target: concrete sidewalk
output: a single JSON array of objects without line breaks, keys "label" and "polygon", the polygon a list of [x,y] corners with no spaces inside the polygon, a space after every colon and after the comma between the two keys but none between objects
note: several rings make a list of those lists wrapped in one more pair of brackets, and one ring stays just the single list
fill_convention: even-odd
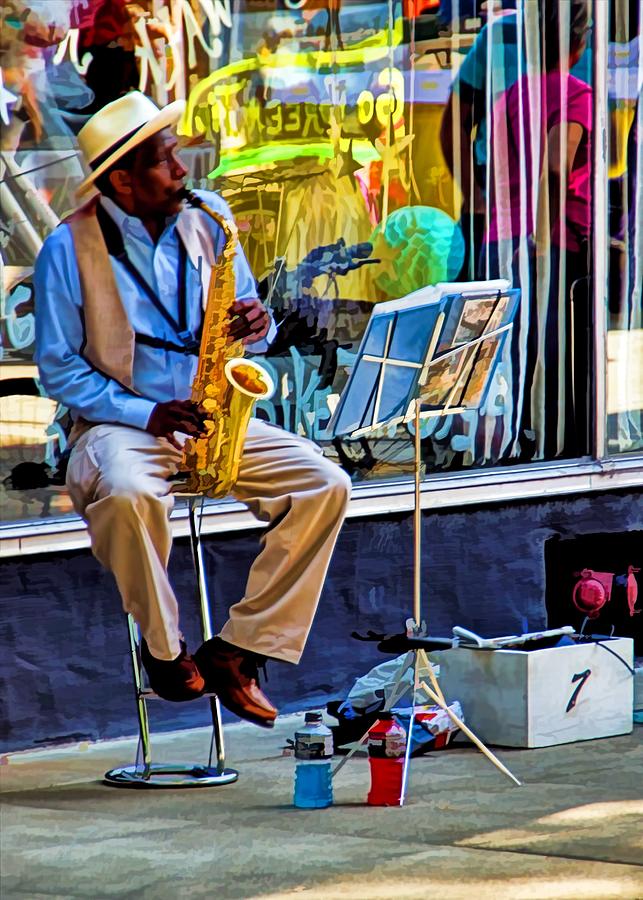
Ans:
[{"label": "concrete sidewalk", "polygon": [[[227,762],[241,772],[238,783],[226,787],[185,791],[119,790],[99,783],[105,769],[133,761],[135,743],[128,741],[8,757],[0,770],[2,791],[2,899],[133,898],[147,900],[308,897],[316,900],[412,898],[604,900],[643,897],[643,727],[628,736],[531,751],[499,751],[499,756],[525,784],[516,788],[471,746],[462,746],[412,761],[409,800],[404,808],[374,808],[364,805],[370,777],[365,757],[353,758],[335,778],[335,806],[327,810],[301,811],[291,806],[294,761],[281,752],[302,716],[281,717],[273,733],[242,724],[227,728]],[[206,760],[209,733],[199,730],[156,737],[156,760]]]}]

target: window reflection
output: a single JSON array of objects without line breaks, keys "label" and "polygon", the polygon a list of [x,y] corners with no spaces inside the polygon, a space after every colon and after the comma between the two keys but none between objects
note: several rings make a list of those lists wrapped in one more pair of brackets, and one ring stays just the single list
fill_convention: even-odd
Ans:
[{"label": "window reflection", "polygon": [[581,456],[589,452],[588,417],[591,209],[593,103],[588,64],[591,5],[583,0],[544,0],[540,3],[502,4],[483,27],[458,70],[443,121],[442,144],[447,160],[449,143],[460,148],[460,160],[452,168],[463,195],[461,220],[467,248],[462,277],[506,277],[522,290],[520,321],[514,332],[511,353],[512,438],[507,456],[526,460]]},{"label": "window reflection", "polygon": [[[162,104],[184,94],[188,100],[183,153],[193,186],[220,190],[235,212],[242,242],[264,297],[281,326],[267,359],[279,388],[273,401],[259,405],[259,415],[318,441],[358,479],[399,478],[409,460],[410,433],[402,426],[356,442],[328,440],[326,425],[348,378],[375,302],[399,298],[428,284],[503,277],[521,292],[513,336],[492,350],[500,357],[480,408],[433,420],[423,430],[423,452],[430,471],[575,458],[589,453],[593,402],[590,365],[596,323],[592,322],[593,42],[609,39],[609,303],[607,311],[607,451],[638,451],[643,446],[641,400],[643,220],[640,21],[637,0],[613,0],[609,35],[595,35],[592,0],[261,0],[156,2],[154,20],[108,18],[109,0],[94,4],[119,34],[107,33],[97,18],[70,15],[69,4],[42,0],[6,0],[5,8],[21,27],[2,31],[3,78],[10,95],[0,157],[2,208],[0,242],[6,274],[2,315],[3,369],[32,364],[33,342],[30,272],[42,240],[75,205],[74,190],[81,178],[74,135],[107,94],[136,84]],[[25,436],[38,424],[39,437],[0,448],[2,477],[23,459],[56,463],[65,446],[65,410],[25,410]],[[46,509],[26,496],[19,515],[38,516]],[[18,396],[11,410],[28,409]],[[39,393],[36,370],[29,376]]]},{"label": "window reflection", "polygon": [[612,453],[632,452],[643,448],[643,150],[641,143],[643,132],[643,110],[641,102],[643,79],[643,63],[641,48],[640,4],[626,0],[616,0],[611,11],[609,49],[608,53],[610,110],[609,127],[609,304],[607,312],[607,450]]}]

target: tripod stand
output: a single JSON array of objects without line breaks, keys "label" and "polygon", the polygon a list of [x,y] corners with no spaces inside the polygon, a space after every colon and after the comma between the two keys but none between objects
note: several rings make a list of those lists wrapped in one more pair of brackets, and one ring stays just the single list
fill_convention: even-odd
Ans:
[{"label": "tripod stand", "polygon": [[[426,653],[427,649],[452,645],[450,640],[427,638],[422,616],[421,575],[421,424],[423,416],[440,416],[480,406],[486,394],[503,343],[511,329],[518,302],[518,292],[507,291],[508,283],[493,282],[486,285],[446,285],[430,288],[402,300],[377,305],[358,352],[358,359],[331,423],[335,435],[350,432],[352,438],[361,436],[380,426],[414,421],[413,588],[413,618],[407,621],[406,653],[387,704],[387,712],[407,689],[402,679],[413,666],[412,704],[404,763],[400,801],[402,806],[406,795],[412,742],[411,738],[420,690],[445,712],[451,720],[500,771],[518,785],[519,781],[464,723],[447,703]],[[334,777],[368,737],[368,731],[333,771]],[[428,670],[428,682],[419,678],[420,664]],[[423,399],[427,395],[433,399],[431,407],[423,411]],[[406,395],[399,396],[400,383],[406,388]],[[449,345],[444,350],[445,334]]]},{"label": "tripod stand", "polygon": [[[421,594],[421,533],[422,521],[421,498],[421,401],[418,397],[415,402],[414,469],[414,507],[413,618],[406,621],[408,644],[411,648],[407,652],[398,670],[393,688],[384,711],[390,712],[407,689],[404,678],[409,669],[413,667],[412,703],[403,769],[400,805],[404,804],[407,790],[412,742],[411,737],[418,706],[417,699],[420,691],[445,712],[451,720],[496,767],[517,785],[522,784],[486,745],[477,737],[448,704],[435,675],[425,647],[435,646],[445,648],[452,645],[450,641],[425,637],[426,627],[421,618],[422,599]],[[332,771],[333,778],[367,739],[370,728]],[[429,683],[418,678],[421,666],[427,670]]]},{"label": "tripod stand", "polygon": [[[418,690],[422,690],[430,699],[446,713],[452,721],[497,768],[520,787],[521,783],[510,771],[483,743],[454,712],[447,702],[441,689],[426,651],[420,647],[410,650],[407,658],[400,667],[397,680],[396,689],[411,663],[413,667],[412,705],[404,764],[400,805],[404,803],[408,779],[413,724],[416,714]],[[425,629],[421,619],[421,530],[422,524],[421,501],[421,401],[418,397],[415,402],[414,470],[414,567],[413,630],[416,637],[421,637]],[[420,663],[427,669],[430,685],[419,679],[418,675]],[[395,690],[389,701],[389,707],[393,707],[399,695]]]}]

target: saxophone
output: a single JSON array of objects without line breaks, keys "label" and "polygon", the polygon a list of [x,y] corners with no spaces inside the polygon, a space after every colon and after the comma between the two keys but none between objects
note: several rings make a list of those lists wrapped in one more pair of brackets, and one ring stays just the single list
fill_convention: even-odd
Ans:
[{"label": "saxophone", "polygon": [[256,400],[270,398],[275,388],[268,372],[257,363],[243,358],[244,349],[242,341],[229,342],[229,333],[235,296],[234,258],[238,239],[236,226],[207,205],[191,191],[183,190],[183,196],[191,206],[200,209],[218,223],[224,232],[225,243],[220,259],[212,269],[205,309],[197,372],[193,381],[191,399],[205,410],[207,416],[202,437],[188,439],[185,445],[182,468],[188,472],[188,478],[180,490],[212,497],[222,497],[229,493],[236,482],[247,428]]}]

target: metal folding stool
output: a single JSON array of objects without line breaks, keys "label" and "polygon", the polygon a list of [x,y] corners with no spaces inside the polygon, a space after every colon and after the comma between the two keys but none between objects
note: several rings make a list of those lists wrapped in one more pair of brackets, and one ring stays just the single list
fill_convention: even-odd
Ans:
[{"label": "metal folding stool", "polygon": [[[212,718],[212,734],[207,765],[194,763],[174,764],[160,764],[152,762],[150,731],[147,704],[148,699],[161,699],[146,685],[140,652],[140,636],[132,615],[127,615],[127,621],[139,726],[139,740],[135,765],[114,768],[104,775],[104,782],[112,786],[141,788],[148,787],[205,787],[229,784],[237,780],[238,771],[226,767],[223,730],[219,700],[215,694],[204,695],[209,700]],[[209,602],[200,534],[200,517],[197,525],[196,506],[203,503],[202,495],[176,494],[187,498],[191,548],[200,610],[203,642],[213,637]],[[213,757],[216,753],[216,764],[213,766]]]}]

